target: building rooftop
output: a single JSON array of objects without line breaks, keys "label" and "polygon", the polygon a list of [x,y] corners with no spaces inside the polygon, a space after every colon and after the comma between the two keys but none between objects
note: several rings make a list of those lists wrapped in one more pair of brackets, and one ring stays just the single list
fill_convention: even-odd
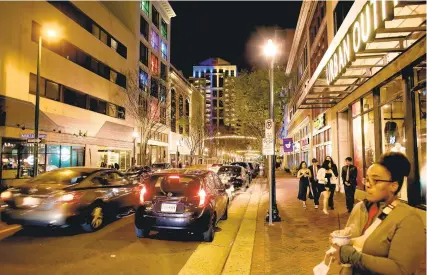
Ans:
[{"label": "building rooftop", "polygon": [[199,66],[215,66],[228,65],[232,65],[229,62],[220,58],[210,58],[205,60],[201,62],[200,62]]}]

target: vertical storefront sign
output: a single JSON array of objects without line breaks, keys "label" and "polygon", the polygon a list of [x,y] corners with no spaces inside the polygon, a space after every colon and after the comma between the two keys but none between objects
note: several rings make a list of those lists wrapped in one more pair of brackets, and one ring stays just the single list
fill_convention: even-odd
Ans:
[{"label": "vertical storefront sign", "polygon": [[283,151],[286,152],[293,152],[293,142],[292,138],[286,138],[284,139],[283,140]]}]

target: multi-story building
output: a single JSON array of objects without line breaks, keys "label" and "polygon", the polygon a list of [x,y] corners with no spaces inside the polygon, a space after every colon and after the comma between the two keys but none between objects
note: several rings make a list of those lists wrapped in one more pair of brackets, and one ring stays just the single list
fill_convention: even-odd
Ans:
[{"label": "multi-story building", "polygon": [[[194,127],[197,123],[204,124],[203,118],[204,114],[204,94],[187,80],[181,71],[179,71],[171,65],[170,74],[171,87],[170,98],[171,103],[170,120],[171,130],[169,148],[171,162],[174,166],[178,166],[178,161],[184,164],[191,162],[191,157],[193,157],[193,163],[198,163],[198,160],[201,156],[202,151],[198,148],[191,156],[191,151],[195,149],[196,145],[203,145],[203,140],[198,140],[199,136],[195,135],[195,131],[203,131],[205,127]],[[185,140],[189,138],[191,140]]]},{"label": "multi-story building", "polygon": [[205,120],[206,124],[212,127],[213,131],[220,131],[221,128],[227,128],[231,130],[236,127],[236,120],[234,110],[232,103],[234,95],[232,87],[232,82],[234,77],[237,76],[237,67],[220,58],[210,58],[193,67],[193,75],[190,79],[191,83],[204,92],[206,99],[206,109]]},{"label": "multi-story building", "polygon": [[385,152],[396,151],[405,153],[412,165],[411,173],[405,182],[399,197],[412,205],[426,205],[426,114],[425,107],[426,93],[425,88],[426,66],[426,30],[425,25],[426,3],[419,1],[371,1],[365,0],[350,2],[342,1],[303,1],[287,68],[287,72],[295,75],[291,91],[291,99],[287,109],[288,138],[294,138],[293,152],[285,155],[288,167],[295,166],[302,160],[310,162],[314,156],[322,163],[327,155],[331,156],[339,167],[343,165],[346,157],[351,156],[358,169],[358,189],[355,196],[364,197],[364,180],[367,168]]},{"label": "multi-story building", "polygon": [[[134,121],[127,113],[123,98],[127,82],[127,71],[138,71],[138,65],[147,75],[141,74],[141,85],[146,85],[153,96],[168,90],[167,73],[169,62],[170,18],[175,15],[167,2],[76,2],[65,1],[61,2],[0,2],[0,34],[2,38],[0,45],[0,83],[0,135],[2,164],[0,168],[2,181],[11,181],[32,176],[34,159],[33,150],[34,145],[26,142],[34,132],[36,79],[39,37],[42,36],[40,72],[40,135],[45,141],[39,145],[38,170],[41,172],[60,167],[79,166],[98,166],[103,162],[109,164],[119,163],[121,169],[125,169],[131,165],[135,150],[133,134],[136,129]],[[55,29],[58,39],[50,40],[44,36],[45,26]],[[144,27],[143,19],[147,22],[148,36],[144,39],[140,28]],[[140,43],[149,46],[149,57],[147,51],[138,51]],[[168,131],[161,145],[168,146]],[[143,55],[151,62],[145,62]]]}]

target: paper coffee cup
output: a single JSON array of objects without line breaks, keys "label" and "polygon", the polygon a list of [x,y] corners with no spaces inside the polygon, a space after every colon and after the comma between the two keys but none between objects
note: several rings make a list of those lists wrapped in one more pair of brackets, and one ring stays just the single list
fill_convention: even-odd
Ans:
[{"label": "paper coffee cup", "polygon": [[332,242],[337,245],[340,246],[351,244],[351,236],[350,234],[344,235],[340,234],[337,232],[333,232],[332,235]]}]

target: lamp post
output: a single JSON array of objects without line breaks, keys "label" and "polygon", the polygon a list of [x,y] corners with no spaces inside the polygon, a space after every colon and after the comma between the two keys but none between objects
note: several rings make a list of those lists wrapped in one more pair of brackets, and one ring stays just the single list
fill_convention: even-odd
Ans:
[{"label": "lamp post", "polygon": [[[49,39],[53,40],[59,38],[57,31],[55,29],[45,26],[41,28],[41,31],[39,37],[38,45],[37,66],[36,91],[35,113],[34,138],[38,141],[39,135],[39,124],[40,102],[40,75],[41,57],[42,47],[43,35]],[[34,178],[38,173],[38,155],[39,143],[37,142],[34,145]]]},{"label": "lamp post", "polygon": [[136,166],[137,163],[136,158],[136,139],[137,139],[139,135],[138,132],[134,131],[132,135],[134,139],[133,140],[134,144],[133,153],[133,161],[134,163],[132,164]]},{"label": "lamp post", "polygon": [[[274,160],[275,160],[275,152],[273,149],[273,155],[268,156],[269,172],[269,178],[270,196],[269,211],[266,218],[270,225],[274,222],[281,221],[278,210],[276,202],[276,188]],[[264,54],[269,62],[270,62],[269,67],[270,94],[269,118],[273,121],[274,126],[274,64],[275,58],[277,51],[276,47],[271,39],[270,39],[264,47]],[[273,146],[275,146],[275,135],[273,135]]]},{"label": "lamp post", "polygon": [[179,151],[180,141],[179,139],[176,143],[177,147],[176,153],[177,157],[177,163],[176,164],[178,169],[179,167]]}]

